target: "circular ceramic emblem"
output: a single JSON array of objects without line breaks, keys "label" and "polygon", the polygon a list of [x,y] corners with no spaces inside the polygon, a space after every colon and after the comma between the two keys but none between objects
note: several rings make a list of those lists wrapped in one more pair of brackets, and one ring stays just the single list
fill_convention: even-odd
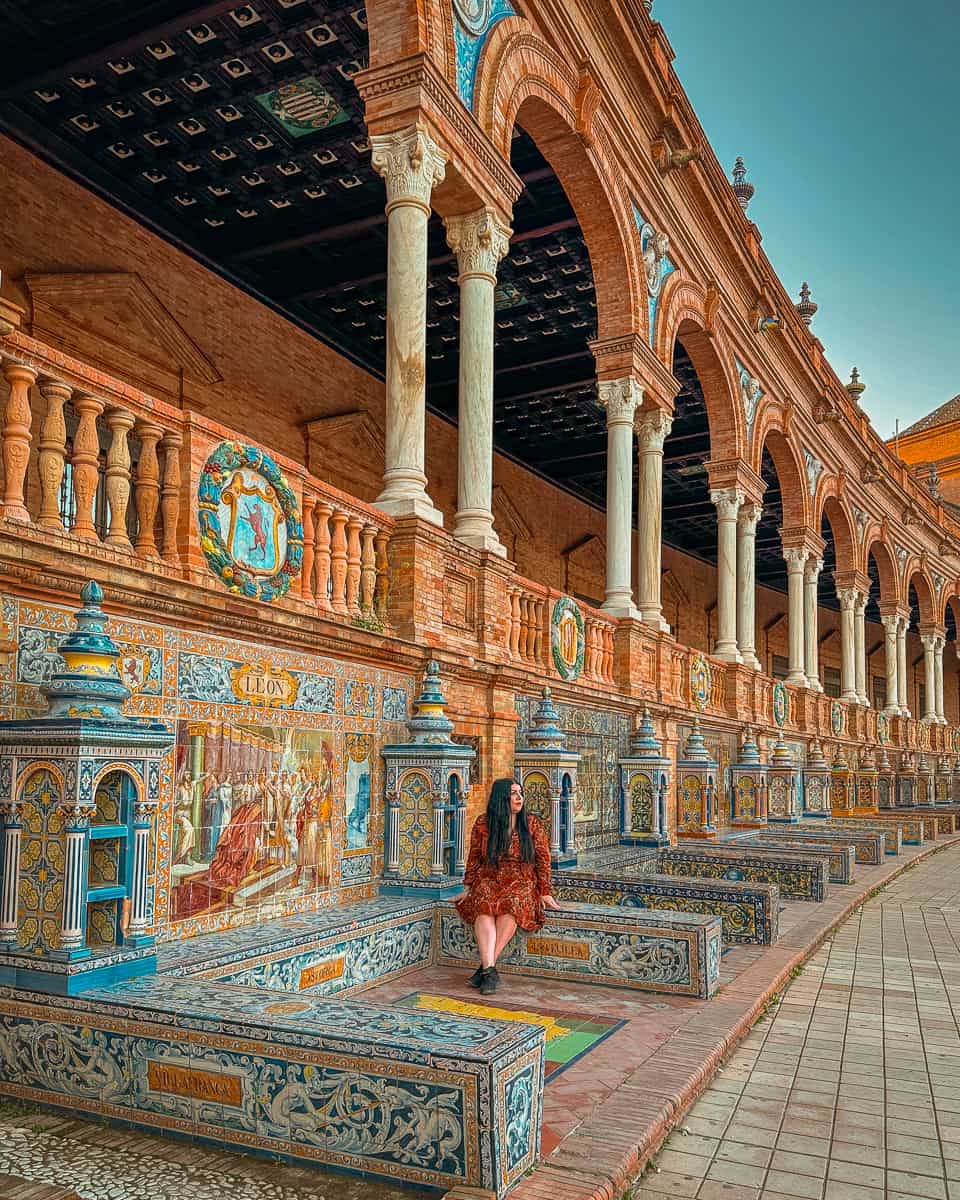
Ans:
[{"label": "circular ceramic emblem", "polygon": [[886,745],[888,741],[888,719],[885,713],[879,712],[877,719],[877,734],[880,745]]},{"label": "circular ceramic emblem", "polygon": [[690,684],[691,698],[695,706],[701,711],[705,709],[710,701],[712,686],[712,673],[710,665],[703,655],[698,653],[691,658],[690,665]]},{"label": "circular ceramic emblem", "polygon": [[785,684],[781,681],[777,681],[774,685],[772,698],[773,710],[773,717],[777,726],[782,728],[786,722],[788,711],[788,694]]},{"label": "circular ceramic emblem", "polygon": [[486,29],[492,15],[493,0],[453,0],[453,9],[460,24],[467,32],[474,36],[481,36]]},{"label": "circular ceramic emblem", "polygon": [[840,737],[844,730],[844,714],[843,709],[839,702],[833,701],[831,707],[831,729],[834,736]]},{"label": "circular ceramic emblem", "polygon": [[231,591],[250,598],[271,602],[287,593],[291,580],[301,572],[303,545],[303,531],[295,496],[274,461],[260,449],[235,442],[222,442],[212,453],[202,469],[198,491],[198,519],[201,547],[211,569]]},{"label": "circular ceramic emblem", "polygon": [[570,597],[563,597],[554,604],[551,621],[551,646],[554,665],[562,679],[569,681],[577,679],[582,671],[584,656],[584,621],[579,607]]}]

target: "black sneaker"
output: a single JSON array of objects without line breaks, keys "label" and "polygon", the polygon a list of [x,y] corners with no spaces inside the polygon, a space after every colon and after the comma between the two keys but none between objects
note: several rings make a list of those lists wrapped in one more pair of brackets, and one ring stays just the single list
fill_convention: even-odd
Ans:
[{"label": "black sneaker", "polygon": [[467,985],[474,988],[480,988],[484,972],[484,968],[480,965],[467,980]]},{"label": "black sneaker", "polygon": [[480,983],[480,995],[492,995],[497,991],[500,983],[499,975],[495,967],[491,967],[483,972],[483,976]]}]

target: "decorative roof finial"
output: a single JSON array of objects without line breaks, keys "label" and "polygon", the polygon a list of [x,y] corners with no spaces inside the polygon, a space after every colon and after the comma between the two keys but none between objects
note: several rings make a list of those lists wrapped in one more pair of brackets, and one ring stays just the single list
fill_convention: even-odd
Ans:
[{"label": "decorative roof finial", "polygon": [[82,606],[74,615],[74,628],[59,647],[59,655],[65,666],[55,668],[48,681],[40,685],[40,690],[49,703],[46,719],[83,718],[123,722],[122,706],[132,693],[122,681],[117,668],[120,651],[108,632],[108,618],[100,606],[103,599],[103,590],[95,580],[89,580],[83,587],[80,594]]},{"label": "decorative roof finial", "polygon": [[427,664],[420,693],[413,704],[413,713],[407,722],[411,743],[422,744],[453,744],[450,735],[455,725],[445,715],[446,700],[442,690],[438,663],[432,659]]},{"label": "decorative roof finial", "polygon": [[818,309],[818,305],[812,301],[809,286],[807,282],[803,282],[800,291],[800,300],[795,306],[797,312],[802,322],[809,327]]},{"label": "decorative roof finial", "polygon": [[860,397],[866,389],[866,385],[861,382],[857,367],[852,367],[850,380],[846,386],[846,390],[851,397],[855,404],[859,404]]},{"label": "decorative roof finial", "polygon": [[936,501],[942,500],[941,482],[935,464],[931,464],[926,482],[927,489],[931,497]]},{"label": "decorative roof finial", "polygon": [[746,213],[750,202],[756,190],[753,184],[747,181],[745,164],[742,157],[737,156],[733,172],[733,189],[742,211]]}]

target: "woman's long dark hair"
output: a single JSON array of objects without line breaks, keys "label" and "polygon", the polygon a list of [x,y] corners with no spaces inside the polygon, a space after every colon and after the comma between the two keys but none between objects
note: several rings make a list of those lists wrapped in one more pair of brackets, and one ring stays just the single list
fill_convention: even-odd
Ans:
[{"label": "woman's long dark hair", "polygon": [[[487,832],[486,865],[496,868],[502,856],[508,851],[511,839],[510,826],[511,815],[510,798],[511,788],[516,781],[510,777],[494,780],[486,811]],[[535,851],[524,808],[517,815],[516,827],[519,838],[522,861],[532,864],[535,862]]]}]

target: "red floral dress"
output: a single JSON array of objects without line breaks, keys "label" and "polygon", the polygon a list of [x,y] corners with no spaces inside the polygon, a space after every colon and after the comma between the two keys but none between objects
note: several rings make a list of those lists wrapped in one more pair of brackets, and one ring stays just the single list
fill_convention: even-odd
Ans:
[{"label": "red floral dress", "polygon": [[487,866],[486,859],[488,834],[485,814],[479,817],[473,827],[464,883],[468,891],[455,902],[461,919],[472,926],[478,915],[512,915],[520,928],[529,931],[539,930],[544,924],[543,896],[551,893],[551,865],[549,845],[544,829],[537,817],[529,814],[527,819],[535,850],[535,861],[532,865],[522,860],[518,833],[514,833],[509,849],[496,867]]}]

